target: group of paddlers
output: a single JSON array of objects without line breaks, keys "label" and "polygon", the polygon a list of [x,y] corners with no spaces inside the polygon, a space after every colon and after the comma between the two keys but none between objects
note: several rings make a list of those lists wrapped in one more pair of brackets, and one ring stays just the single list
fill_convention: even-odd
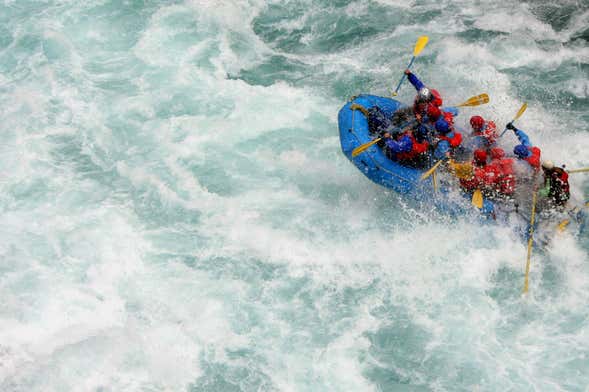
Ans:
[{"label": "group of paddlers", "polygon": [[[471,134],[464,136],[455,129],[453,108],[442,108],[443,100],[438,91],[427,87],[410,71],[406,69],[405,73],[417,92],[413,106],[401,109],[389,116],[382,110],[375,106],[367,110],[369,129],[373,136],[381,138],[379,144],[389,158],[407,166],[427,168],[435,161],[447,160],[449,169],[459,180],[461,188],[469,194],[479,190],[487,197],[493,199],[511,198],[518,188],[539,187],[539,195],[544,197],[547,203],[555,207],[563,207],[570,197],[568,175],[564,168],[555,166],[551,161],[541,161],[541,150],[532,144],[527,134],[514,126],[511,122],[506,125],[506,130],[513,130],[520,143],[514,147],[512,156],[508,156],[496,143],[500,137],[495,123],[478,115],[470,117]],[[536,185],[536,180],[542,168],[544,180],[543,184]]]}]

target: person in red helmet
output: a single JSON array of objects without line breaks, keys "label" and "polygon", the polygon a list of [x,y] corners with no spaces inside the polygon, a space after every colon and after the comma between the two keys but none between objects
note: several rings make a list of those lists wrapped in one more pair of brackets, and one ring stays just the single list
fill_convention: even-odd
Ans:
[{"label": "person in red helmet", "polygon": [[427,115],[428,107],[432,105],[439,108],[443,102],[442,98],[439,92],[434,89],[430,89],[423,84],[416,75],[412,73],[408,68],[405,72],[410,82],[417,91],[417,94],[413,106],[414,114],[418,121],[421,121]]},{"label": "person in red helmet", "polygon": [[470,117],[470,124],[473,130],[472,135],[471,148],[481,148],[490,149],[495,143],[498,136],[496,129],[496,124],[492,121],[485,121],[484,118],[478,115]]},{"label": "person in red helmet", "polygon": [[487,154],[485,150],[481,149],[474,150],[474,154],[472,162],[472,173],[470,177],[466,178],[460,178],[459,182],[461,187],[467,192],[472,192],[476,189],[480,189],[486,186],[489,181],[486,168],[487,164]]},{"label": "person in red helmet", "polygon": [[505,157],[505,150],[495,147],[490,150],[491,160],[489,166],[496,176],[496,180],[494,186],[494,190],[497,196],[501,197],[504,196],[512,196],[516,188],[516,179],[514,171],[514,159]]}]

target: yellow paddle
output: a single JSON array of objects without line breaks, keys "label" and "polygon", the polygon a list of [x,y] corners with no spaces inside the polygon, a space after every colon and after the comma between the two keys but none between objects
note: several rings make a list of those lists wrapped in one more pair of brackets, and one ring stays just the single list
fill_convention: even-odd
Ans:
[{"label": "yellow paddle", "polygon": [[529,280],[530,261],[531,257],[533,242],[534,225],[536,204],[537,194],[536,190],[534,190],[532,204],[532,209],[530,223],[529,236],[527,250],[526,269],[525,274],[525,278],[523,292],[524,294],[528,292]]},{"label": "yellow paddle", "polygon": [[438,167],[439,165],[443,163],[444,159],[441,159],[428,170],[424,173],[422,174],[421,179],[422,180],[426,179],[433,174]]},{"label": "yellow paddle", "polygon": [[589,168],[583,168],[581,169],[576,169],[567,171],[569,174],[572,173],[589,172]]},{"label": "yellow paddle", "polygon": [[563,221],[558,224],[557,228],[558,232],[563,232],[566,228],[570,222],[570,220],[568,219],[564,219]]},{"label": "yellow paddle", "polygon": [[482,193],[480,189],[476,189],[473,194],[471,202],[472,204],[473,205],[479,209],[482,209],[483,205],[483,197]]},{"label": "yellow paddle", "polygon": [[455,106],[458,107],[477,106],[488,103],[489,102],[489,98],[488,94],[484,93],[479,95],[470,98],[464,102]]},{"label": "yellow paddle", "polygon": [[[512,123],[518,119],[524,113],[527,108],[527,103],[524,103],[516,114],[516,115],[511,122]],[[505,133],[508,129],[506,127],[505,129],[501,134],[499,137],[501,138]]]},{"label": "yellow paddle", "polygon": [[[412,59],[407,67],[408,70],[412,65],[416,57],[417,57],[427,44],[429,39],[428,36],[422,36],[420,37],[419,37],[415,45]],[[398,91],[406,76],[404,73],[403,75],[397,86],[395,90],[392,94],[393,97],[397,95]]]},{"label": "yellow paddle", "polygon": [[373,145],[379,142],[382,138],[380,137],[376,139],[375,139],[370,142],[363,144],[352,151],[352,157],[355,157],[360,154]]},{"label": "yellow paddle", "polygon": [[450,163],[453,173],[457,178],[462,179],[470,179],[473,175],[473,167],[471,163],[457,163],[452,160],[451,159]]}]

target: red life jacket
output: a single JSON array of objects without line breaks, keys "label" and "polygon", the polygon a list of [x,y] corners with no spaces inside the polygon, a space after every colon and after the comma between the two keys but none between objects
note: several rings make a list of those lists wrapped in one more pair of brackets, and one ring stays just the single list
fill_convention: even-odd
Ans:
[{"label": "red life jacket", "polygon": [[443,101],[441,96],[439,92],[435,89],[434,89],[429,90],[431,91],[433,97],[432,102],[435,106],[439,107],[442,105]]},{"label": "red life jacket", "polygon": [[514,161],[510,158],[500,158],[492,161],[490,165],[491,167],[492,165],[496,174],[496,180],[494,185],[494,189],[498,192],[504,195],[511,195],[515,192],[516,180],[514,173],[513,165]]},{"label": "red life jacket", "polygon": [[417,142],[417,141],[411,132],[407,132],[406,135],[411,139],[412,143],[412,147],[411,151],[396,154],[397,160],[401,161],[410,160],[416,158],[418,155],[426,153],[428,149],[428,145],[427,140],[421,143]]},{"label": "red life jacket", "polygon": [[550,174],[550,190],[549,195],[557,201],[563,204],[570,198],[570,190],[568,180],[568,173],[564,170],[560,168],[553,168]]},{"label": "red life jacket", "polygon": [[468,179],[461,179],[459,180],[461,187],[467,191],[473,191],[476,189],[481,187],[485,182],[486,173],[484,167],[478,167],[473,165],[473,176]]},{"label": "red life jacket", "polygon": [[496,124],[492,121],[487,121],[485,125],[483,132],[483,136],[489,141],[490,144],[496,143],[495,142],[498,136],[497,133],[496,128]]},{"label": "red life jacket", "polygon": [[461,133],[454,131],[454,136],[451,138],[445,135],[438,135],[439,140],[444,140],[448,141],[448,142],[452,148],[456,148],[460,145],[462,141],[462,137]]},{"label": "red life jacket", "polygon": [[473,132],[473,136],[478,136],[483,137],[487,140],[490,145],[492,145],[495,143],[498,136],[496,129],[496,124],[492,121],[486,121],[481,131],[475,132]]},{"label": "red life jacket", "polygon": [[454,117],[452,113],[450,112],[443,112],[443,116],[446,122],[451,126],[455,125],[454,124]]},{"label": "red life jacket", "polygon": [[540,169],[540,160],[541,150],[537,147],[528,147],[528,149],[532,154],[532,155],[526,158],[524,158],[536,171]]}]

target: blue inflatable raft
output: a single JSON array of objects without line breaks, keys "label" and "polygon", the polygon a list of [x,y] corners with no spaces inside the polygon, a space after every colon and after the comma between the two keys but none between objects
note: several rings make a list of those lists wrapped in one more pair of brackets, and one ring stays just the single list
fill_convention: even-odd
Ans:
[{"label": "blue inflatable raft", "polygon": [[[378,145],[374,145],[356,157],[352,157],[352,152],[355,148],[372,140],[368,125],[368,120],[361,110],[354,110],[353,106],[358,105],[368,110],[376,105],[390,118],[394,112],[406,106],[400,102],[390,98],[364,94],[353,98],[341,109],[338,115],[338,120],[341,146],[344,154],[364,175],[374,182],[403,194],[410,194],[414,200],[428,200],[438,207],[450,213],[464,213],[465,209],[470,209],[470,203],[464,203],[464,200],[452,201],[447,197],[431,197],[436,193],[440,196],[446,196],[450,190],[441,183],[434,189],[433,178],[426,180],[419,179],[426,169],[415,168],[404,166],[388,158]],[[494,209],[493,203],[485,199],[482,213],[487,214],[492,214]],[[451,107],[443,109],[457,115],[458,109]],[[471,197],[463,193],[462,197]]]},{"label": "blue inflatable raft", "polygon": [[377,106],[390,118],[395,111],[406,106],[393,99],[370,95],[360,95],[349,102],[339,111],[338,118],[341,146],[344,154],[359,170],[371,180],[376,183],[401,193],[408,193],[419,190],[421,192],[433,191],[432,181],[420,181],[420,176],[424,174],[422,170],[403,166],[389,159],[380,147],[375,145],[356,157],[352,157],[352,152],[355,148],[372,140],[368,127],[368,119],[361,111],[352,109],[352,105],[356,104],[368,109]]},{"label": "blue inflatable raft", "polygon": [[[377,105],[389,118],[396,111],[407,106],[398,101],[389,98],[363,94],[353,98],[343,106],[338,115],[338,119],[341,147],[344,154],[363,174],[375,183],[403,194],[408,195],[411,200],[423,201],[450,215],[461,215],[473,211],[479,211],[470,204],[470,195],[458,190],[456,184],[438,183],[435,190],[433,179],[421,180],[421,176],[427,169],[415,168],[404,166],[388,158],[381,147],[375,144],[356,157],[352,157],[352,150],[364,144],[370,142],[373,138],[369,131],[368,120],[362,111],[352,109],[353,105],[358,105],[368,110]],[[512,211],[508,206],[498,205],[498,212],[493,202],[485,198],[481,212],[481,216],[492,217],[506,222]],[[578,222],[580,228],[584,227],[585,214],[571,219]],[[444,108],[444,111],[451,111],[454,115],[458,114],[457,108]],[[526,224],[529,219],[524,219],[522,223]]]}]

